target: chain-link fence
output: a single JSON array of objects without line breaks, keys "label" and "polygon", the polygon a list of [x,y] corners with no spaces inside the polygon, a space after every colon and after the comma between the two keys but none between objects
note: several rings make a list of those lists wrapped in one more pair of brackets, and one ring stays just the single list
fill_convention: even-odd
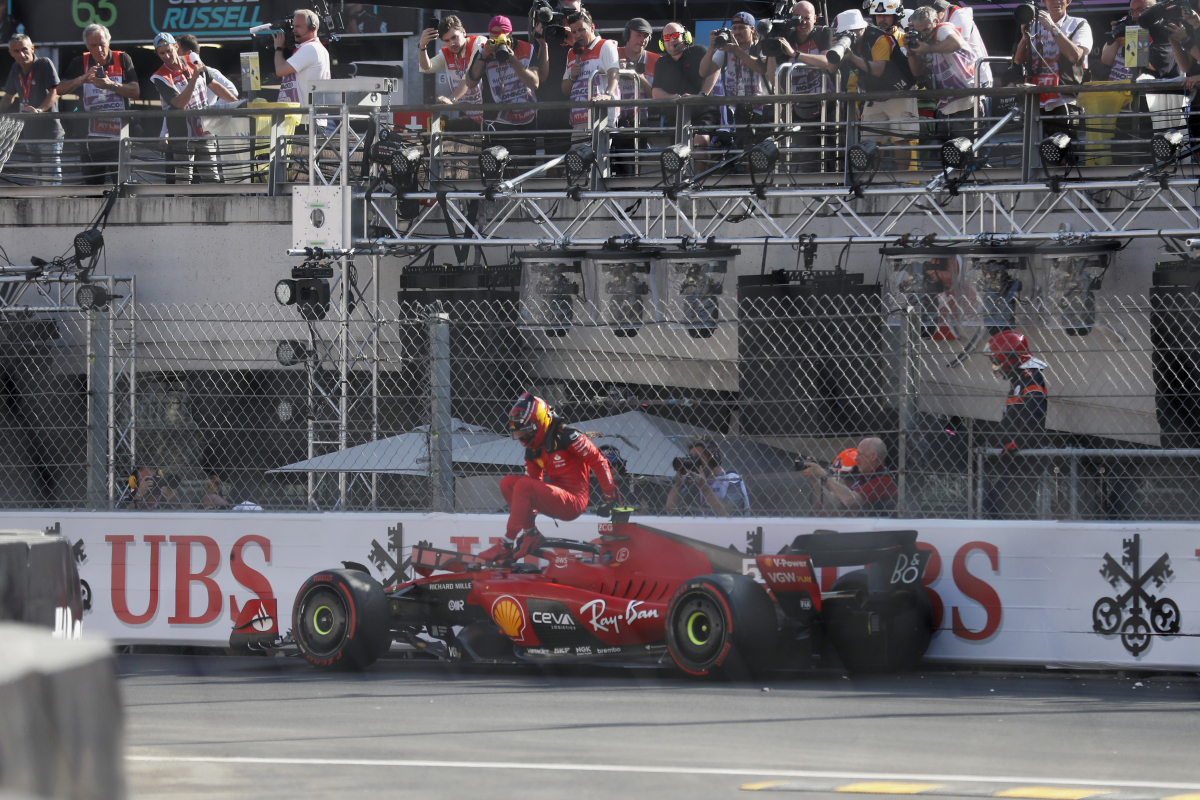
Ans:
[{"label": "chain-link fence", "polygon": [[[1135,519],[1194,519],[1200,511],[1200,296],[1160,292],[1141,298],[1091,298],[1079,309],[1049,302],[1022,302],[999,321],[967,297],[897,295],[890,286],[798,284],[783,289],[658,302],[662,287],[615,291],[588,303],[547,292],[538,300],[358,306],[346,322],[320,298],[293,306],[140,305],[124,323],[104,310],[6,313],[3,320],[0,498],[3,507],[320,510],[338,509],[502,511],[499,477],[523,469],[523,449],[503,434],[508,409],[522,390],[534,391],[606,449],[626,499],[645,513]],[[1032,359],[1011,375],[993,372],[984,344],[1002,328],[1026,334]],[[858,448],[858,470],[843,472],[829,466],[847,448]]]}]

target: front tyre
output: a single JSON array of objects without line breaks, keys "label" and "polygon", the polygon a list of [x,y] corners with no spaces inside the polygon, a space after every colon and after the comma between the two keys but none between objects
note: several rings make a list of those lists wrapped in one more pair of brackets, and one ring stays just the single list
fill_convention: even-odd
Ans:
[{"label": "front tyre", "polygon": [[716,574],[690,579],[677,589],[668,605],[666,632],[668,649],[677,666],[690,675],[705,676],[719,672],[736,677],[747,677],[768,668],[774,655],[777,632],[776,614],[773,602],[765,590],[749,577],[729,574]]},{"label": "front tyre", "polygon": [[357,570],[334,569],[315,574],[306,581],[299,590],[293,610],[292,626],[296,643],[304,657],[315,666],[329,669],[348,670],[366,668],[391,646],[391,636],[387,601],[381,584],[369,575]]}]

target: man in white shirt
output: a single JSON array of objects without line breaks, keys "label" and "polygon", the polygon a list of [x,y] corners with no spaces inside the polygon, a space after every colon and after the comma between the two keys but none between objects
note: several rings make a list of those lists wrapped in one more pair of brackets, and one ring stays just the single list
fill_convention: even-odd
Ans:
[{"label": "man in white shirt", "polygon": [[[293,54],[285,59],[284,33],[274,34],[275,62],[275,73],[286,83],[292,83],[299,95],[288,98],[306,108],[309,104],[309,94],[305,87],[306,83],[317,80],[327,80],[331,78],[329,50],[318,40],[319,19],[314,11],[299,8],[294,14],[292,25],[297,47]],[[284,91],[281,87],[281,100]],[[294,76],[289,82],[288,76]]]},{"label": "man in white shirt", "polygon": [[[1031,82],[1039,86],[1079,85],[1084,82],[1088,56],[1093,44],[1092,30],[1086,20],[1066,14],[1071,0],[1045,0],[1045,10],[1040,10],[1035,19],[1025,26],[1014,55],[1014,64],[1030,64]],[[1066,95],[1050,90],[1040,96],[1041,114],[1043,118],[1043,135],[1048,136],[1062,131],[1074,136],[1074,121],[1070,118],[1078,114],[1075,95]],[[1030,52],[1030,41],[1034,51]]]},{"label": "man in white shirt", "polygon": [[[620,99],[619,75],[620,59],[616,41],[601,38],[596,34],[594,22],[588,11],[582,9],[567,15],[566,21],[575,38],[571,53],[568,58],[561,86],[563,93],[568,95],[571,100],[587,100],[588,88],[597,72],[605,74],[599,82],[591,99],[598,100]],[[571,124],[574,129],[586,129],[588,125],[588,108],[571,109]],[[617,107],[609,108],[608,122],[611,127],[616,125]]]},{"label": "man in white shirt", "polygon": [[[424,74],[436,74],[438,82],[436,102],[445,105],[478,105],[483,102],[481,81],[472,85],[467,83],[467,74],[482,49],[487,37],[476,35],[467,35],[460,19],[450,14],[442,19],[438,27],[426,29],[419,40],[419,69]],[[447,114],[443,117],[445,129],[449,131],[477,131],[481,129],[484,117],[481,111],[464,111],[461,116]],[[427,47],[439,37],[444,45],[433,58],[428,55]]]}]

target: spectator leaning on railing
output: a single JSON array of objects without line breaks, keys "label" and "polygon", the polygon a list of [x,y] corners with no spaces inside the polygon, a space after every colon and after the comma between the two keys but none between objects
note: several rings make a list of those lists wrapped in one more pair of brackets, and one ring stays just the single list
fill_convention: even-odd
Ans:
[{"label": "spectator leaning on railing", "polygon": [[[168,33],[159,33],[154,40],[155,49],[163,64],[152,76],[152,82],[159,94],[163,109],[189,109],[200,110],[212,106],[215,96],[229,101],[236,98],[217,81],[215,74],[200,62],[194,64],[181,53],[173,36]],[[171,161],[188,161],[194,158],[205,163],[195,169],[200,182],[217,182],[216,153],[211,135],[205,130],[200,116],[189,116],[185,118],[166,117],[167,146]],[[191,170],[184,166],[185,174]]]},{"label": "spectator leaning on railing", "polygon": [[[1070,0],[1046,0],[1046,10],[1039,10],[1034,20],[1022,27],[1023,34],[1018,43],[1014,58],[1015,63],[1029,65],[1030,83],[1045,87],[1077,85],[1086,82],[1087,58],[1093,44],[1092,29],[1084,19],[1066,15]],[[1074,123],[1070,117],[1078,114],[1075,96],[1050,91],[1039,96],[1043,122],[1043,134],[1048,135],[1058,132],[1073,133]]]},{"label": "spectator leaning on railing", "polygon": [[318,38],[319,19],[314,12],[306,9],[298,9],[293,16],[292,29],[297,46],[291,56],[285,58],[284,33],[274,34],[274,73],[281,78],[281,88],[279,98],[281,102],[297,102],[306,107],[309,103],[308,92],[303,88],[306,83],[317,80],[327,80],[331,77],[329,52]]},{"label": "spectator leaning on railing", "polygon": [[[719,78],[714,86],[714,94],[729,97],[759,97],[767,94],[766,76],[767,62],[757,38],[754,16],[745,11],[734,14],[731,24],[732,42],[718,46],[716,42],[717,31],[711,32],[708,49],[700,65],[700,74],[704,79],[717,72]],[[764,120],[764,105],[748,105],[722,106],[720,123],[724,126],[761,124]],[[739,146],[744,147],[753,140],[747,135],[739,137]]]},{"label": "spectator leaning on railing", "polygon": [[[625,44],[617,49],[621,68],[637,72],[637,88],[633,78],[625,77],[620,78],[620,88],[622,99],[647,99],[652,97],[652,89],[656,66],[661,55],[649,52],[647,46],[653,35],[653,28],[647,20],[640,18],[635,18],[627,22],[624,31]],[[621,108],[618,124],[623,127],[631,126],[635,112],[634,108]],[[649,116],[649,110],[644,107],[637,110],[641,123],[645,124]],[[660,112],[655,111],[654,116],[659,116]]]},{"label": "spectator leaning on railing", "polygon": [[42,119],[31,115],[57,111],[59,77],[51,59],[35,56],[35,46],[29,37],[23,34],[16,34],[9,40],[8,49],[15,62],[10,70],[5,88],[7,96],[0,110],[8,112],[16,111],[23,114],[24,127],[12,157],[14,161],[28,161],[33,165],[31,171],[55,185],[61,184],[61,160],[64,132],[58,119]]},{"label": "spectator leaning on railing", "polygon": [[[486,37],[476,35],[468,36],[459,18],[451,15],[442,19],[438,27],[424,30],[420,39],[419,68],[422,73],[438,75],[440,93],[435,97],[438,104],[482,104],[482,86],[477,82],[473,87],[457,94],[459,88],[464,82],[468,71],[481,49]],[[445,120],[445,129],[451,131],[480,130],[484,115],[479,111],[466,111],[463,116]],[[439,37],[443,43],[443,47],[431,60],[426,47]]]},{"label": "spectator leaning on railing", "polygon": [[[932,89],[968,89],[973,86],[976,62],[976,57],[969,43],[952,23],[938,22],[938,12],[932,7],[927,6],[916,9],[909,22],[919,37],[914,41],[905,40],[910,66],[915,77],[927,76],[926,82]],[[958,97],[952,96],[938,98],[936,115],[939,121],[938,134],[942,141],[960,137],[974,138],[974,101],[972,95]]]},{"label": "spectator leaning on railing", "polygon": [[[127,53],[110,49],[111,34],[105,26],[94,23],[84,28],[83,39],[88,51],[72,60],[57,88],[60,97],[80,91],[82,98],[82,110],[89,112],[122,111],[128,109],[130,100],[140,99],[140,88],[132,60]],[[103,184],[107,173],[116,176],[116,163],[119,158],[119,140],[123,124],[120,117],[93,117],[87,121],[87,140],[79,144],[80,158],[86,164],[83,168],[84,182],[88,184]],[[93,166],[103,162],[113,162],[113,166]]]},{"label": "spectator leaning on railing", "polygon": [[828,62],[825,55],[831,44],[832,29],[827,26],[818,26],[815,6],[806,0],[795,3],[791,13],[797,26],[779,41],[780,55],[768,57],[767,78],[774,83],[778,65],[793,61],[801,66],[791,71],[790,86],[782,87],[784,93],[814,96],[811,101],[792,103],[792,122],[804,126],[802,132],[790,135],[792,147],[807,150],[798,155],[797,162],[802,169],[811,170],[819,169],[823,156],[818,150],[822,145],[822,133],[819,125],[822,107],[821,94],[832,90],[832,82],[827,75],[836,71],[836,67]]},{"label": "spectator leaning on railing", "polygon": [[[571,100],[585,100],[588,96],[588,88],[597,72],[606,73],[591,98],[598,100],[620,99],[618,47],[616,41],[600,38],[595,31],[595,25],[588,11],[581,9],[566,16],[566,21],[573,35],[574,39],[562,79],[562,92],[569,95]],[[576,129],[586,128],[588,121],[588,108],[572,108],[570,118],[571,126]],[[608,120],[610,126],[615,125],[617,108],[609,109]]]},{"label": "spectator leaning on railing", "polygon": [[[672,22],[663,27],[662,46],[666,54],[657,64],[652,92],[655,99],[669,99],[710,94],[717,79],[715,72],[706,78],[701,75],[700,66],[706,55],[706,47],[692,43],[691,35],[680,23]],[[719,115],[716,107],[702,106],[691,108],[691,122],[694,127],[715,128],[719,122]],[[699,147],[708,145],[710,134],[695,134],[694,144]],[[674,124],[674,117],[672,113],[668,124]]]},{"label": "spectator leaning on railing", "polygon": [[[489,23],[489,38],[483,45],[455,90],[452,99],[457,103],[459,98],[477,88],[486,74],[492,102],[514,107],[494,114],[491,123],[493,129],[516,132],[535,129],[536,112],[531,104],[536,102],[535,92],[539,84],[538,72],[529,65],[534,50],[528,42],[513,40],[512,35],[512,24],[508,17],[496,16]],[[507,137],[500,141],[511,153],[531,155],[535,153],[535,142],[532,135]]]}]

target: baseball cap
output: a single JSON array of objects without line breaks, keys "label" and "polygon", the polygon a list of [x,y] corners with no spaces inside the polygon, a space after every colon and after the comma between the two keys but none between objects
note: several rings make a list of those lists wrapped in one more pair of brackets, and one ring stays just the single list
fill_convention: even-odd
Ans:
[{"label": "baseball cap", "polygon": [[852,9],[838,14],[835,20],[834,29],[841,34],[848,31],[865,29],[866,25],[865,21],[860,11],[856,9]]},{"label": "baseball cap", "polygon": [[733,14],[732,21],[734,23],[741,23],[753,28],[755,27],[755,19],[750,13],[743,11]]},{"label": "baseball cap", "polygon": [[499,29],[504,33],[511,33],[513,29],[512,22],[508,17],[501,15],[497,15],[490,20],[487,30],[490,32],[495,29]]},{"label": "baseball cap", "polygon": [[628,21],[624,28],[626,32],[640,32],[648,34],[653,34],[653,28],[649,22],[643,18],[633,18]]},{"label": "baseball cap", "polygon": [[165,45],[175,44],[176,40],[174,36],[166,32],[161,32],[156,35],[153,44],[155,48]]}]

